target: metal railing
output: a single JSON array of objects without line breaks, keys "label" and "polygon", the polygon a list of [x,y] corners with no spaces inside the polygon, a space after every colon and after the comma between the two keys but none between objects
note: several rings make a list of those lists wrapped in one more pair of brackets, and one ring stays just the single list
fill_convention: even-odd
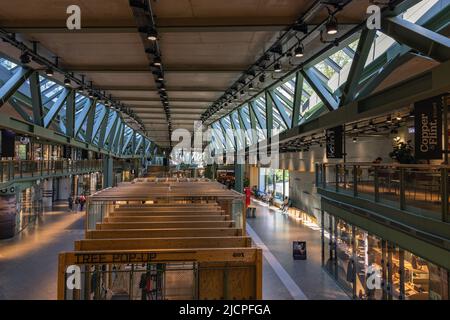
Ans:
[{"label": "metal railing", "polygon": [[325,163],[316,165],[316,183],[317,187],[332,191],[389,205],[401,210],[408,211],[441,221],[450,221],[449,208],[449,172],[450,166],[413,164],[409,165],[396,164],[352,163]]},{"label": "metal railing", "polygon": [[[25,180],[35,178],[45,177],[55,175],[64,175],[79,174],[95,172],[99,172],[103,170],[103,160],[75,160],[65,159],[63,160],[6,160],[0,161],[0,183],[5,183],[17,180]],[[113,163],[113,167],[115,171],[122,170],[129,170],[133,169],[133,163],[128,162],[125,160],[115,160]]]},{"label": "metal railing", "polygon": [[[104,219],[109,217],[111,213],[121,205],[128,204],[143,204],[155,201],[162,203],[182,204],[191,203],[195,204],[204,203],[214,203],[218,202],[218,197],[213,197],[209,196],[201,197],[197,196],[193,197],[179,196],[172,196],[161,198],[152,198],[148,197],[152,199],[128,200],[99,200],[92,197],[88,197],[86,205],[85,231],[95,230],[97,223],[101,223]],[[233,220],[235,224],[235,228],[245,228],[244,216],[243,214],[245,205],[243,199],[238,198],[236,199],[230,199],[231,203],[229,212],[231,220]]]},{"label": "metal railing", "polygon": [[89,172],[102,171],[102,160],[12,160],[10,161],[0,161],[0,183],[10,182],[11,181],[20,179],[38,177],[62,174],[75,174]]}]

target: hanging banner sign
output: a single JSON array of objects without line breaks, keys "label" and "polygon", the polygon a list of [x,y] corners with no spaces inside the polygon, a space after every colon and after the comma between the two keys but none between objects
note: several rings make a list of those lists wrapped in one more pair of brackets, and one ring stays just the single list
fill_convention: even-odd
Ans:
[{"label": "hanging banner sign", "polygon": [[415,137],[415,158],[421,160],[442,159],[442,100],[441,96],[437,96],[414,103],[414,115]]},{"label": "hanging banner sign", "polygon": [[338,126],[326,130],[326,157],[329,159],[333,159],[342,158],[343,156],[343,126]]}]

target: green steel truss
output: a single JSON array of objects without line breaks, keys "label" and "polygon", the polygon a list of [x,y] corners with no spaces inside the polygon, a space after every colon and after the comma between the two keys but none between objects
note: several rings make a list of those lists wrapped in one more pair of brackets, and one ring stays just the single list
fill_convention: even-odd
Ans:
[{"label": "green steel truss", "polygon": [[0,56],[0,111],[8,102],[19,116],[7,116],[3,111],[0,120],[0,128],[7,128],[26,135],[35,136],[68,145],[111,155],[120,158],[127,158],[148,157],[155,154],[156,144],[146,137],[128,125],[121,113],[92,98],[72,88],[65,87],[52,78],[45,76],[39,71],[17,64],[4,56]]},{"label": "green steel truss", "polygon": [[[394,70],[417,55],[430,58],[442,63],[450,60],[450,0],[429,1],[407,0],[402,2],[394,9],[383,14],[381,30],[370,30],[365,27],[341,40],[338,46],[333,46],[311,58],[270,87],[209,125],[212,129],[223,129],[223,137],[213,133],[214,146],[218,149],[228,151],[244,148],[271,137],[275,128],[284,133],[324,114],[365,98],[372,94],[378,85]],[[224,131],[231,129],[252,130],[246,139],[234,138]]]}]

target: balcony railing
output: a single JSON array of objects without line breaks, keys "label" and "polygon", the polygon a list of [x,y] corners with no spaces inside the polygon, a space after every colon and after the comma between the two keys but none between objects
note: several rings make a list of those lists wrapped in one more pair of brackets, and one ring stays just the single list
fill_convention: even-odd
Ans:
[{"label": "balcony railing", "polygon": [[11,181],[55,175],[76,174],[101,171],[103,163],[102,160],[20,160],[18,161],[15,160],[11,161],[0,161],[0,183],[11,182]]},{"label": "balcony railing", "polygon": [[390,206],[400,210],[404,210],[433,219],[446,222],[450,221],[449,208],[449,172],[450,166],[438,165],[418,165],[355,163],[342,163],[336,164],[325,163],[316,165],[316,181],[317,187],[351,196],[370,200]]}]

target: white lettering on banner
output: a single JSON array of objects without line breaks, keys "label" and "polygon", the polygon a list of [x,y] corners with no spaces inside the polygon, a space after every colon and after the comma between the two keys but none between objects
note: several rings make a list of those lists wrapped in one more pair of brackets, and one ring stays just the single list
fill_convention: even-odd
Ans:
[{"label": "white lettering on banner", "polygon": [[[421,114],[421,137],[420,150],[425,153],[431,150],[435,150],[438,145],[438,123],[435,117],[434,120],[430,120],[426,114]],[[436,108],[435,104],[433,104],[433,108]]]}]

